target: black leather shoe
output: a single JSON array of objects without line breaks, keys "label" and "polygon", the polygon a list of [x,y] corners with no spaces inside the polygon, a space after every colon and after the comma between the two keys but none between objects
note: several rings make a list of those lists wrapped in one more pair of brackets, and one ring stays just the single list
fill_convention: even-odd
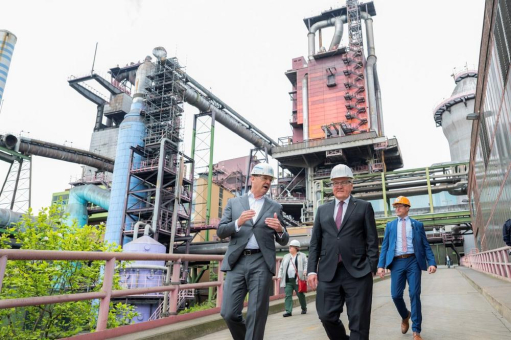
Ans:
[{"label": "black leather shoe", "polygon": [[287,312],[283,314],[283,317],[291,317],[292,315],[293,314]]},{"label": "black leather shoe", "polygon": [[307,312],[307,310],[303,310],[302,309],[301,314],[306,314]]}]

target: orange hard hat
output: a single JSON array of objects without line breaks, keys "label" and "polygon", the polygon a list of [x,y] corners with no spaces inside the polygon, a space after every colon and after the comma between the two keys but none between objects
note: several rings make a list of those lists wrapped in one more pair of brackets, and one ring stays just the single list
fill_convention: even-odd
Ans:
[{"label": "orange hard hat", "polygon": [[410,202],[408,198],[404,196],[400,196],[396,198],[396,199],[392,205],[394,206],[398,204],[402,204],[411,207],[411,206]]}]

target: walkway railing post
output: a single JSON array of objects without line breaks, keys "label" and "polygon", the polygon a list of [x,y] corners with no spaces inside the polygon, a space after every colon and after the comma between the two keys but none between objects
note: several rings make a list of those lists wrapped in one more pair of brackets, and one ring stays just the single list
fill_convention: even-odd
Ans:
[{"label": "walkway railing post", "polygon": [[169,314],[172,315],[177,315],[177,313],[178,305],[177,307],[179,292],[180,276],[181,262],[180,260],[173,262],[173,268],[172,272],[171,285],[175,285],[175,289],[171,291],[170,290],[169,299]]},{"label": "walkway railing post", "polygon": [[5,274],[8,257],[5,255],[1,257],[0,258],[0,291],[1,293],[3,282],[4,274]]},{"label": "walkway railing post", "polygon": [[[274,296],[278,295],[280,290],[280,279],[276,279],[278,280],[274,280]],[[277,259],[276,262],[276,273],[277,277],[280,269],[281,262],[281,259]]]},{"label": "walkway railing post", "polygon": [[217,286],[217,292],[216,307],[221,307],[222,305],[223,294],[224,280],[224,271],[223,273],[220,269],[222,265],[222,261],[219,261],[218,266],[218,281],[220,284],[221,285]]},{"label": "walkway railing post", "polygon": [[96,331],[101,331],[107,329],[107,324],[109,311],[109,307],[112,289],[113,277],[114,276],[116,259],[112,258],[106,262],[103,282],[102,291],[106,293],[106,296],[102,299],[101,299],[99,311],[97,324]]},{"label": "walkway railing post", "polygon": [[510,264],[508,260],[508,250],[502,250],[502,256],[504,261],[505,271],[507,278],[511,278],[511,275]]}]

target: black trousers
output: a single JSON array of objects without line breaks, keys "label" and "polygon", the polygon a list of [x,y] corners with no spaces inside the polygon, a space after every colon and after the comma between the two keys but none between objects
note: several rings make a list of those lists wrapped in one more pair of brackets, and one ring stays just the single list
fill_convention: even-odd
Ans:
[{"label": "black trousers", "polygon": [[[356,340],[364,340],[369,339],[373,284],[372,274],[370,273],[361,278],[353,278],[347,271],[342,262],[337,265],[335,274],[333,278],[330,282],[319,281],[317,289],[316,306],[319,317],[329,338],[333,340],[345,339]],[[344,303],[346,303],[349,322],[350,336],[346,337],[346,331],[343,324],[339,318],[343,310]]]}]

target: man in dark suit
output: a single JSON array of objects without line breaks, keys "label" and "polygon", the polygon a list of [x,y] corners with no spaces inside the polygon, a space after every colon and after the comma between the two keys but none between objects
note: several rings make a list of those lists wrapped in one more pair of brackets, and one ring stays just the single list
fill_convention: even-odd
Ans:
[{"label": "man in dark suit", "polygon": [[[421,289],[421,270],[427,271],[431,274],[436,272],[437,265],[432,251],[425,234],[424,228],[422,223],[407,216],[411,206],[408,198],[399,195],[393,204],[398,218],[387,223],[378,266],[378,273],[383,279],[385,267],[391,270],[391,292],[392,298],[402,319],[401,330],[403,334],[408,333],[410,316],[413,324],[413,340],[421,340],[421,324],[422,320],[420,295]],[[411,313],[406,307],[403,296],[406,281],[408,281],[411,304]]]},{"label": "man in dark suit", "polygon": [[[269,164],[261,163],[255,166],[251,173],[252,188],[250,192],[244,196],[230,199],[226,207],[216,234],[221,238],[231,237],[221,268],[222,271],[227,272],[224,284],[221,314],[228,326],[234,340],[254,340],[263,339],[266,321],[268,315],[270,290],[272,282],[272,278],[276,272],[276,252],[275,241],[284,246],[289,242],[289,236],[282,224],[281,205],[265,196],[269,189],[274,176],[273,169]],[[242,316],[243,303],[248,291],[249,295],[247,316],[245,321]]]},{"label": "man in dark suit", "polygon": [[[310,245],[308,268],[308,283],[314,290],[317,286],[316,306],[319,317],[329,338],[339,340],[349,339],[353,340],[369,339],[369,334],[373,284],[373,275],[376,271],[378,259],[378,239],[372,205],[368,202],[354,198],[351,194],[353,187],[353,174],[350,168],[345,165],[341,164],[332,168],[331,177],[335,200],[319,207],[316,213]],[[344,301],[346,302],[349,321],[350,336],[346,336],[346,331],[339,317],[343,310]]]}]

